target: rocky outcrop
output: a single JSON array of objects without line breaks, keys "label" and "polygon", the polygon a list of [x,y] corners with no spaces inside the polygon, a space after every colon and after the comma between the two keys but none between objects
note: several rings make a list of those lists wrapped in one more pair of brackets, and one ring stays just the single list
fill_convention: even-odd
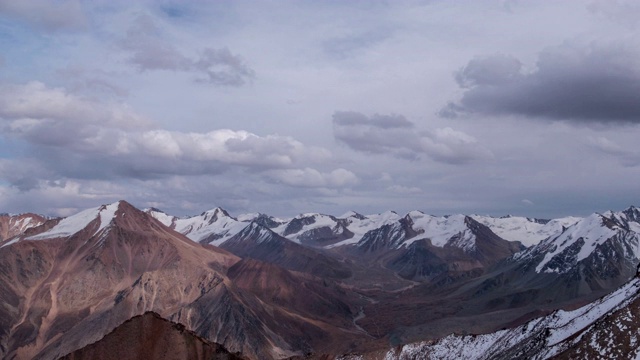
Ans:
[{"label": "rocky outcrop", "polygon": [[196,360],[235,360],[246,359],[239,354],[231,353],[222,346],[209,341],[186,329],[184,325],[172,322],[163,318],[159,314],[152,312],[147,312],[142,315],[135,316],[118,326],[111,332],[98,341],[61,357],[60,360],[135,360],[142,359],[165,360],[183,359]]}]

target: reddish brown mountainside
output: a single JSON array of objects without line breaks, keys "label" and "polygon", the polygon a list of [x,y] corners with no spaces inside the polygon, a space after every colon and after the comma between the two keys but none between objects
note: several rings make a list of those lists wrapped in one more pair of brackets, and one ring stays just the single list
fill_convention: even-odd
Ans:
[{"label": "reddish brown mountainside", "polygon": [[361,343],[370,339],[352,322],[362,301],[358,295],[336,283],[248,259],[235,266],[242,259],[219,248],[201,245],[172,230],[147,214],[122,201],[86,211],[60,221],[56,226],[32,235],[22,236],[13,243],[0,249],[0,358],[53,360],[98,341],[126,320],[150,310],[181,324],[202,337],[253,359],[283,358],[315,352],[344,352],[368,347]]},{"label": "reddish brown mountainside", "polygon": [[237,354],[232,354],[219,344],[210,342],[187,330],[183,325],[171,322],[152,312],[146,312],[145,314],[133,317],[122,324],[97,342],[75,351],[61,358],[61,360],[136,360],[140,359],[171,360],[185,359],[194,360],[210,360],[217,359],[224,360],[245,359]]}]

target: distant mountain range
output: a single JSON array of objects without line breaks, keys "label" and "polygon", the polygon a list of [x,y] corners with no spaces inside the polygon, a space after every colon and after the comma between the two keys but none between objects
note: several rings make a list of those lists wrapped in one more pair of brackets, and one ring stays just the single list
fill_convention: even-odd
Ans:
[{"label": "distant mountain range", "polygon": [[[623,211],[547,220],[508,216],[500,218],[474,215],[431,216],[415,210],[403,216],[393,212],[365,216],[351,211],[340,216],[309,213],[286,219],[260,214],[231,215],[220,207],[188,218],[175,217],[156,209],[139,210],[123,200],[83,211],[67,218],[49,218],[34,214],[0,215],[0,358],[58,359],[99,340],[129,319],[151,310],[166,320],[182,324],[197,336],[248,358],[284,358],[294,356],[338,356],[349,353],[368,354],[411,343],[389,355],[425,359],[450,345],[476,347],[515,339],[510,333],[492,333],[501,328],[526,329],[543,316],[561,308],[572,309],[585,305],[601,309],[596,300],[617,289],[627,289],[640,261],[640,210],[633,206]],[[521,348],[495,345],[488,354],[525,354]],[[446,336],[453,333],[491,333],[488,337]],[[583,327],[574,327],[580,332],[598,318],[590,314]],[[552,342],[543,340],[530,348],[548,348]],[[568,351],[565,346],[548,354]],[[541,338],[543,333],[532,333],[531,338]]]},{"label": "distant mountain range", "polygon": [[[472,215],[431,216],[419,211],[413,211],[401,216],[392,211],[370,215],[362,215],[352,211],[346,213],[339,217],[317,213],[301,214],[293,218],[285,219],[274,217],[264,214],[243,214],[233,218],[225,209],[217,208],[192,217],[182,218],[169,215],[157,209],[144,210],[166,225],[196,241],[216,245],[220,245],[244,228],[246,224],[252,221],[271,229],[277,234],[297,243],[314,247],[327,248],[355,244],[363,246],[373,241],[375,231],[386,227],[392,242],[385,247],[401,247],[422,239],[430,239],[433,245],[442,247],[456,235],[466,230],[465,219],[470,218],[487,227],[497,235],[506,240],[520,242],[526,246],[534,245],[583,219],[576,217],[568,217],[550,220],[511,216],[495,217]],[[457,247],[472,246],[473,239],[469,238],[466,243],[459,242]]]}]

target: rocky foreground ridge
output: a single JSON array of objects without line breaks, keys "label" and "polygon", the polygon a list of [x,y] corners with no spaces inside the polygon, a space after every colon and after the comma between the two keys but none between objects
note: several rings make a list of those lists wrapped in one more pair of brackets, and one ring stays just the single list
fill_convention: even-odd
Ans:
[{"label": "rocky foreground ridge", "polygon": [[96,342],[75,351],[60,358],[60,360],[136,360],[143,359],[166,360],[178,359],[201,360],[239,360],[246,359],[238,354],[232,354],[220,345],[211,342],[186,329],[184,325],[174,323],[165,319],[153,312],[147,312],[142,315],[135,316],[117,327],[103,338]]}]

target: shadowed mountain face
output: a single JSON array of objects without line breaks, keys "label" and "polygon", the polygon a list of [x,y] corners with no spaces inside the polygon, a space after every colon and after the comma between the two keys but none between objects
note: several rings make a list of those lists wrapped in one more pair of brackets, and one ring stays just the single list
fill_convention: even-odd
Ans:
[{"label": "shadowed mountain face", "polygon": [[275,264],[287,269],[303,272],[322,277],[338,279],[348,278],[351,274],[350,269],[339,261],[316,249],[310,249],[280,236],[269,229],[252,221],[247,227],[224,243],[220,247],[242,257],[256,259]]},{"label": "shadowed mountain face", "polygon": [[121,324],[99,341],[77,350],[60,358],[62,360],[134,360],[143,359],[166,360],[180,359],[199,360],[228,360],[245,359],[239,355],[231,353],[220,345],[209,341],[188,330],[182,325],[164,319],[154,312],[147,312],[142,315],[135,316]]}]

